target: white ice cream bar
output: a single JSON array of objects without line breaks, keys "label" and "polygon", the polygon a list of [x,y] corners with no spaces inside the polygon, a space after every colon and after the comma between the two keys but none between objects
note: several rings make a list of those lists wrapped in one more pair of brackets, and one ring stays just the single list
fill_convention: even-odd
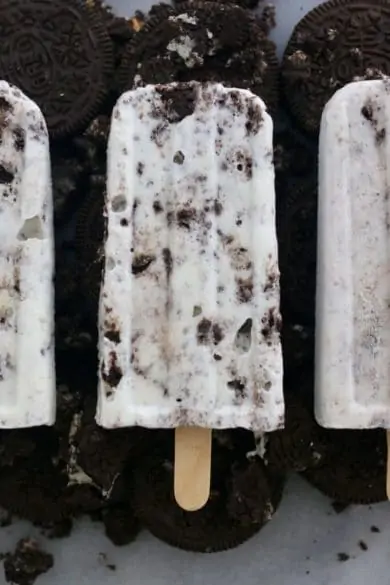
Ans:
[{"label": "white ice cream bar", "polygon": [[135,425],[164,428],[191,426],[214,428],[242,427],[270,431],[283,425],[282,363],[280,339],[279,278],[275,224],[275,204],[272,138],[272,122],[262,101],[248,91],[225,88],[219,84],[188,83],[140,88],[122,95],[114,110],[108,152],[107,234],[105,245],[105,269],[101,291],[99,324],[100,376],[97,422],[107,428]]},{"label": "white ice cream bar", "polygon": [[54,317],[53,302],[53,284],[54,258],[49,143],[45,122],[39,108],[19,90],[4,81],[0,81],[0,277],[0,428],[28,427],[53,423],[55,414],[55,388],[53,326]]},{"label": "white ice cream bar", "polygon": [[316,414],[318,422],[325,427],[359,429],[379,427],[390,428],[390,132],[390,88],[388,80],[355,82],[338,91],[325,108],[322,120],[320,140],[317,307],[316,330]]}]

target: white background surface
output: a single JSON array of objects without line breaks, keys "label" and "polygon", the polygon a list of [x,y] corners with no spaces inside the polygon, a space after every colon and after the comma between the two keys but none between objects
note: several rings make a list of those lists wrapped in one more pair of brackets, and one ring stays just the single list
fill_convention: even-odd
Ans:
[{"label": "white background surface", "polygon": [[[46,549],[54,554],[55,566],[36,581],[38,585],[183,585],[390,585],[389,561],[390,519],[390,504],[386,503],[370,507],[350,507],[340,514],[335,514],[329,501],[298,477],[290,480],[281,506],[271,522],[255,537],[237,549],[209,555],[183,552],[163,544],[144,531],[135,543],[119,549],[106,539],[100,524],[93,524],[85,519],[76,526],[70,538],[62,540],[44,542]],[[8,550],[23,536],[37,536],[38,540],[43,540],[42,536],[28,524],[24,523],[0,529],[0,550]],[[338,562],[337,553],[347,553],[351,558],[345,562]],[[362,539],[369,549],[363,552],[359,546]],[[116,572],[105,567],[107,563],[116,564]],[[371,525],[377,526],[382,532],[371,533]],[[101,559],[102,554],[107,556],[104,564]]]},{"label": "white background surface", "polygon": [[[235,550],[211,555],[203,555],[179,551],[161,543],[144,531],[133,545],[122,548],[115,547],[105,537],[102,526],[85,520],[78,523],[69,539],[45,542],[45,547],[54,554],[55,564],[52,570],[38,579],[37,585],[105,585],[111,583],[121,585],[290,585],[390,585],[390,503],[369,507],[350,507],[338,516],[332,509],[331,502],[299,478],[290,479],[281,507],[274,518],[256,537]],[[278,41],[280,55],[296,22],[313,6],[320,3],[314,0],[274,0],[277,10],[278,27],[273,36]],[[44,540],[39,532],[26,523],[19,523],[0,530],[0,552],[11,550],[20,537],[37,536],[39,540]],[[152,2],[139,4],[134,0],[113,0],[117,13],[130,17],[136,9],[147,10]],[[337,553],[347,553],[351,558],[345,562],[338,562]],[[367,544],[368,550],[363,552],[359,546],[361,540]],[[382,531],[374,534],[369,528],[374,524]],[[116,572],[105,567],[107,563],[116,564]],[[4,577],[0,572],[0,584],[6,583]],[[106,555],[106,561],[102,563],[101,552]]]}]

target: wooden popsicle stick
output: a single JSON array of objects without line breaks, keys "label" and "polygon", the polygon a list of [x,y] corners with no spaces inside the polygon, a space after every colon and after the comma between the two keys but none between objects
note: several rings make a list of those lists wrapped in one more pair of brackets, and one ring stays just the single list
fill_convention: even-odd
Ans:
[{"label": "wooden popsicle stick", "polygon": [[183,509],[187,511],[195,511],[200,509],[205,506],[209,498],[211,479],[211,458],[212,430],[210,429],[195,427],[180,427],[175,430],[174,478],[174,493],[177,504]]},{"label": "wooden popsicle stick", "polygon": [[388,500],[390,500],[390,430],[386,430],[387,440],[387,462],[386,481],[386,492]]}]

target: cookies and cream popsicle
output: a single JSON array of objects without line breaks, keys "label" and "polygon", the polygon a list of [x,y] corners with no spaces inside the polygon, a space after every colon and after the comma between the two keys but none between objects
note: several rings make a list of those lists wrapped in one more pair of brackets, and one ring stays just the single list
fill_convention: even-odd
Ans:
[{"label": "cookies and cream popsicle", "polygon": [[152,428],[201,427],[217,429],[239,427],[260,431],[270,431],[283,426],[284,408],[282,388],[283,371],[280,338],[279,277],[275,223],[275,203],[272,134],[272,121],[262,100],[245,90],[227,89],[221,85],[190,82],[140,88],[123,94],[114,109],[108,150],[107,229],[105,244],[105,267],[101,290],[99,321],[99,347],[100,359],[97,422],[107,428],[139,425]]},{"label": "cookies and cream popsicle", "polygon": [[380,427],[390,429],[390,155],[390,91],[389,80],[355,82],[338,91],[326,106],[322,117],[319,160],[318,269],[316,332],[316,418],[322,426],[336,428],[365,429]]},{"label": "cookies and cream popsicle", "polygon": [[49,143],[45,121],[37,105],[16,88],[4,81],[0,81],[0,278],[0,429],[53,424],[55,415],[54,328],[54,293],[53,286],[54,264],[54,243],[52,223],[52,200]]}]

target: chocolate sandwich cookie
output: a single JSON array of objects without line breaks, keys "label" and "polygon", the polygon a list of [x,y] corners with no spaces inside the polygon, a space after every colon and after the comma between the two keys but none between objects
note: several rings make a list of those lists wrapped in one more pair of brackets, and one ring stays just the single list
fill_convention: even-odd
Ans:
[{"label": "chocolate sandwich cookie", "polygon": [[150,18],[142,29],[129,43],[118,74],[118,81],[122,92],[149,84],[161,84],[182,81],[206,81],[221,82],[228,86],[249,89],[262,98],[270,109],[276,106],[278,99],[278,65],[274,45],[265,35],[254,15],[236,5],[211,2],[182,3],[176,11],[165,18]]},{"label": "chocolate sandwich cookie", "polygon": [[56,326],[55,331],[56,349],[64,351],[74,348],[81,350],[95,349],[97,341],[96,318],[94,323],[86,313],[84,298],[81,291],[81,280],[83,273],[77,253],[74,249],[69,249],[67,245],[57,246],[56,255],[55,296]]},{"label": "chocolate sandwich cookie", "polygon": [[91,485],[81,484],[83,485],[71,485],[65,488],[62,494],[63,505],[67,515],[74,517],[79,517],[86,514],[99,514],[100,519],[100,514],[105,504],[104,499],[101,493],[98,489]]},{"label": "chocolate sandwich cookie", "polygon": [[228,490],[227,511],[231,518],[237,521],[244,526],[251,526],[255,524],[262,526],[270,520],[281,502],[285,480],[284,469],[277,473],[275,470],[267,470],[262,460],[258,457],[250,457],[239,463],[233,463],[232,468],[230,485]]},{"label": "chocolate sandwich cookie", "polygon": [[312,133],[318,132],[323,108],[334,93],[346,84],[359,78],[384,76],[390,74],[390,61],[388,57],[390,49],[390,3],[386,0],[332,0],[318,6],[306,15],[297,25],[288,44],[283,58],[282,71],[284,94],[291,111],[304,129]]},{"label": "chocolate sandwich cookie", "polygon": [[84,412],[79,430],[74,438],[78,453],[77,462],[83,470],[106,495],[110,493],[116,480],[124,469],[126,461],[142,439],[145,431],[139,428],[113,429],[108,431],[98,426],[95,421],[96,399],[94,398],[84,400]]},{"label": "chocolate sandwich cookie", "polygon": [[386,501],[386,435],[385,430],[375,430],[353,431],[347,430],[343,431],[329,430],[324,431],[327,449],[327,455],[322,460],[320,465],[312,469],[307,469],[302,475],[314,486],[326,495],[339,502],[354,504],[368,504]]},{"label": "chocolate sandwich cookie", "polygon": [[105,201],[106,179],[104,175],[96,175],[90,178],[89,192],[79,212],[76,227],[76,248],[78,249],[80,256],[86,264],[91,261],[95,261],[97,257],[103,253],[103,249],[105,225],[104,211]]},{"label": "chocolate sandwich cookie", "polygon": [[[283,362],[285,375],[291,371],[295,371],[309,362],[313,362],[314,358],[315,342],[315,330],[314,325],[303,325],[299,322],[291,323],[286,320],[283,323],[281,334],[281,339],[283,351]],[[283,306],[281,312],[283,316]]]},{"label": "chocolate sandwich cookie", "polygon": [[111,108],[108,113],[100,115],[93,119],[85,131],[73,140],[80,154],[80,161],[88,176],[89,183],[84,190],[84,195],[90,191],[90,186],[96,182],[96,178],[101,181],[105,180],[106,174],[106,167],[107,147],[109,132],[111,121]]},{"label": "chocolate sandwich cookie", "polygon": [[54,144],[51,149],[51,165],[54,211],[54,219],[56,227],[62,226],[71,218],[72,214],[77,208],[83,198],[88,181],[88,170],[86,166],[82,152],[74,140],[69,140],[59,144]]},{"label": "chocolate sandwich cookie", "polygon": [[9,512],[36,524],[45,525],[58,522],[67,515],[62,496],[66,483],[66,477],[59,467],[54,466],[45,454],[36,450],[35,454],[20,461],[11,467],[2,468],[0,476],[0,506]]},{"label": "chocolate sandwich cookie", "polygon": [[[146,16],[144,14],[143,17],[142,26],[138,28],[137,33],[142,27],[146,21],[152,18],[159,18],[163,19],[175,13],[175,8],[170,4],[163,2],[153,4]],[[139,22],[139,18],[135,16],[136,22]]]},{"label": "chocolate sandwich cookie", "polygon": [[107,32],[113,44],[114,60],[114,67],[117,68],[121,62],[126,45],[135,33],[139,31],[143,24],[143,19],[139,18],[135,16],[131,18],[126,18],[115,15],[110,7],[105,4],[100,0],[86,0],[88,5],[92,11],[99,11],[100,14],[104,22]]},{"label": "chocolate sandwich cookie", "polygon": [[131,506],[123,504],[106,509],[103,513],[103,521],[105,529],[105,533],[111,542],[117,546],[124,546],[129,544],[135,540],[140,531],[140,525],[138,520],[135,516],[134,512]]},{"label": "chocolate sandwich cookie", "polygon": [[17,86],[39,105],[44,114],[51,138],[73,134],[86,126],[98,111],[106,96],[113,65],[112,44],[99,14],[87,8],[83,0],[0,0],[0,21],[2,25],[2,46],[0,62],[0,77]]},{"label": "chocolate sandwich cookie", "polygon": [[284,320],[289,323],[313,326],[315,309],[316,269],[317,229],[317,184],[316,175],[312,174],[310,178],[303,180],[291,180],[285,184],[283,192],[278,199],[277,228],[279,247],[279,264],[281,275],[281,299]]},{"label": "chocolate sandwich cookie", "polygon": [[5,430],[0,432],[0,467],[7,466],[12,466],[19,460],[27,457],[35,450],[35,443],[31,433],[23,429],[16,429],[12,430]]},{"label": "chocolate sandwich cookie", "polygon": [[[176,504],[173,492],[173,445],[171,441],[161,444],[154,443],[154,447],[147,457],[140,459],[134,471],[134,483],[132,500],[136,514],[145,527],[158,538],[173,546],[186,550],[211,553],[236,547],[258,532],[269,518],[270,511],[277,506],[280,489],[274,501],[265,475],[259,479],[260,471],[248,471],[243,463],[244,457],[242,453],[238,454],[229,447],[222,447],[219,441],[213,440],[212,483],[209,501],[203,509],[190,513],[183,510]],[[241,479],[241,473],[256,477],[254,484],[265,493],[259,493],[256,501],[252,500],[253,495]],[[240,464],[234,466],[235,461]],[[251,467],[251,463],[246,464]]]},{"label": "chocolate sandwich cookie", "polygon": [[[301,471],[312,468],[317,468],[326,456],[327,449],[322,430],[315,421],[313,415],[302,399],[293,396],[285,395],[286,406],[285,429],[267,434],[266,448],[264,458],[267,465],[271,469],[278,469],[294,471]],[[303,376],[298,375],[295,379],[297,384],[304,383]]]},{"label": "chocolate sandwich cookie", "polygon": [[311,140],[289,125],[281,130],[275,130],[274,135],[274,163],[277,181],[281,186],[281,192],[277,193],[278,197],[283,198],[283,185],[282,180],[289,182],[293,178],[303,178],[312,175],[317,166],[317,158],[318,145],[317,140]]},{"label": "chocolate sandwich cookie", "polygon": [[79,213],[76,229],[76,244],[81,262],[82,268],[81,283],[81,288],[89,314],[96,320],[103,267],[104,267],[104,243],[105,221],[104,212],[105,200],[105,176],[99,176],[94,178],[90,187],[90,191]]},{"label": "chocolate sandwich cookie", "polygon": [[[261,0],[212,0],[210,1],[214,1],[219,4],[235,4],[245,9],[252,9],[256,8],[259,4]],[[174,3],[175,7],[180,7],[188,1],[186,0],[174,0]]]},{"label": "chocolate sandwich cookie", "polygon": [[[268,36],[271,31],[275,28],[277,23],[276,20],[276,9],[274,5],[267,3],[262,9],[258,18],[258,21],[261,27],[267,36]],[[257,6],[253,6],[254,9]]]}]

